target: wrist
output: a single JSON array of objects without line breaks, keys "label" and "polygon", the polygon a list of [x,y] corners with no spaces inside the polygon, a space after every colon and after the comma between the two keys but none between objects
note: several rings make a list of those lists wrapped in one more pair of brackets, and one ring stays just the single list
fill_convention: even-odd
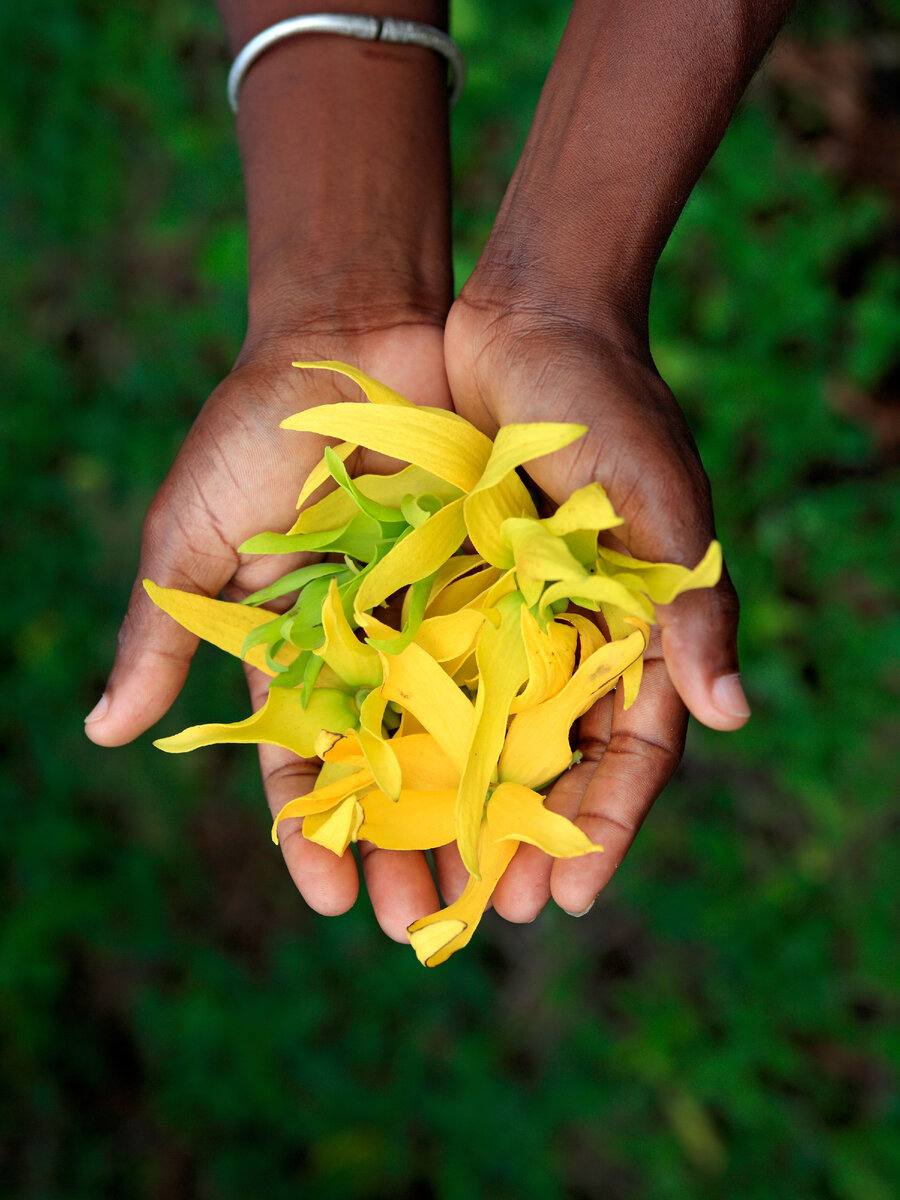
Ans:
[{"label": "wrist", "polygon": [[646,0],[637,6],[601,0],[577,0],[544,88],[528,138],[477,272],[470,292],[508,290],[512,296],[531,296],[565,318],[590,325],[623,322],[645,338],[650,289],[657,260],[688,195],[723,134],[739,96],[789,6],[789,0]]},{"label": "wrist", "polygon": [[[245,176],[249,239],[249,338],[265,336],[274,325],[289,328],[308,323],[365,328],[405,321],[442,322],[452,298],[449,198],[450,178],[445,61],[431,49],[309,33],[275,45],[255,62],[242,87],[237,129]],[[407,1],[389,14],[438,23],[446,6]],[[247,16],[239,18],[251,37],[270,17],[274,21],[290,15],[272,3],[262,15],[260,4],[253,6],[255,25],[249,29]],[[348,3],[339,7],[349,12],[365,7]]]}]

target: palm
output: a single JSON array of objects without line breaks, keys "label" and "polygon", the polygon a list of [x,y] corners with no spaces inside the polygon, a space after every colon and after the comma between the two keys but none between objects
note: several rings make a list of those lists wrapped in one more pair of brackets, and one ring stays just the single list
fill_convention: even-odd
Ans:
[{"label": "palm", "polygon": [[[625,523],[617,532],[628,551],[639,558],[697,563],[714,535],[708,483],[685,420],[648,356],[635,355],[578,327],[531,320],[491,319],[460,300],[450,313],[444,351],[455,408],[490,435],[502,424],[526,421],[567,421],[587,425],[588,433],[569,447],[529,464],[529,474],[548,497],[559,503],[575,489],[595,480],[602,483]],[[626,712],[614,694],[603,699],[580,721],[578,746],[583,761],[561,778],[549,794],[547,805],[579,823],[591,839],[606,846],[606,855],[554,863],[530,846],[522,848],[498,888],[494,904],[511,919],[531,919],[551,893],[567,911],[583,911],[617,867],[654,800],[671,775],[682,753],[687,716],[682,699],[708,724],[718,721],[701,683],[713,655],[733,655],[734,595],[726,581],[714,593],[683,596],[659,616],[665,632],[648,646],[640,699]]]},{"label": "palm", "polygon": [[[406,326],[363,337],[318,337],[272,347],[240,364],[207,401],[152,504],[145,523],[140,566],[107,690],[116,700],[110,716],[92,736],[103,744],[116,745],[137,736],[166,712],[184,681],[197,640],[151,604],[140,582],[147,577],[164,586],[239,599],[285,573],[293,565],[280,556],[242,556],[237,548],[256,532],[285,529],[294,521],[296,495],[322,452],[322,439],[278,429],[282,419],[302,409],[356,397],[349,382],[329,373],[292,369],[291,359],[351,361],[419,403],[450,407],[443,367],[442,332],[437,326]],[[401,856],[363,847],[367,884],[379,919],[389,934],[402,938],[407,924],[438,906],[433,882],[421,855]],[[286,828],[281,842],[293,878],[309,903],[321,912],[342,912],[353,902],[358,885],[352,856],[339,859]],[[311,787],[318,768],[275,747],[262,746],[260,756],[267,799],[273,812]],[[264,702],[267,678],[250,669],[248,676],[254,708]],[[388,461],[362,452],[352,467],[358,472],[384,469]]]}]

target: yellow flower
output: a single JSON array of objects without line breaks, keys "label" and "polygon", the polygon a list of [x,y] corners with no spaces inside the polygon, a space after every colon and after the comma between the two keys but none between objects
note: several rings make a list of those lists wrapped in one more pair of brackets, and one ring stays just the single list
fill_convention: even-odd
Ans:
[{"label": "yellow flower", "polygon": [[[286,420],[284,428],[342,439],[312,471],[298,499],[299,517],[287,533],[262,533],[241,549],[270,554],[317,550],[326,561],[294,571],[239,606],[145,583],[150,596],[182,625],[273,676],[266,706],[244,722],[193,727],[156,744],[175,753],[220,741],[273,743],[325,761],[313,792],[290,802],[275,818],[301,817],[304,836],[340,854],[361,837],[385,848],[427,850],[456,840],[470,879],[459,901],[410,925],[409,937],[421,962],[435,966],[469,941],[500,878],[521,841],[561,858],[600,851],[573,823],[545,809],[541,792],[572,763],[568,737],[572,724],[621,679],[626,706],[635,700],[655,603],[668,603],[686,588],[714,585],[722,565],[717,542],[695,569],[643,562],[600,546],[599,535],[621,524],[599,483],[578,490],[549,517],[542,519],[516,470],[534,458],[563,448],[586,432],[582,426],[550,423],[504,426],[493,442],[454,413],[416,406],[344,363],[294,364],[339,372],[358,382],[369,402],[316,407]],[[392,475],[350,477],[343,463],[358,446],[406,460],[410,465]],[[276,615],[253,606],[293,592],[298,596],[286,614]],[[396,628],[374,612],[388,600],[401,606]],[[611,640],[582,612],[568,611],[570,604],[602,614]],[[310,507],[302,507],[329,477],[339,486]]]}]

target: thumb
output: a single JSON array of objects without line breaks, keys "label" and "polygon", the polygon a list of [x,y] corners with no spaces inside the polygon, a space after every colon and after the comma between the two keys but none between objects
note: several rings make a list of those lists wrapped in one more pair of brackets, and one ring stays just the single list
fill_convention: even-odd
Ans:
[{"label": "thumb", "polygon": [[90,740],[101,746],[119,746],[136,738],[165,714],[180,691],[199,640],[152,603],[143,586],[146,577],[163,586],[172,587],[215,597],[233,575],[237,565],[233,552],[202,555],[186,544],[183,536],[166,520],[163,535],[159,520],[148,515],[142,543],[141,562],[118,638],[116,656],[103,695],[85,721],[85,731]]},{"label": "thumb", "polygon": [[657,617],[662,630],[662,643],[667,669],[674,685],[685,704],[695,717],[710,728],[724,731],[737,730],[749,720],[750,710],[740,680],[737,645],[738,598],[726,572],[718,586],[684,593],[671,604],[657,607]]}]

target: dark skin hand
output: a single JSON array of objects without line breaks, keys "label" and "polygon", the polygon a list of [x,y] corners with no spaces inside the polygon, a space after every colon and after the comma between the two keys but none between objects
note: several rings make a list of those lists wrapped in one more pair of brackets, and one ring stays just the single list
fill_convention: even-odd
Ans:
[{"label": "dark skin hand", "polygon": [[[452,296],[449,238],[449,169],[445,69],[436,54],[416,47],[375,47],[349,38],[295,38],[267,52],[249,71],[241,92],[238,126],[246,182],[250,241],[248,334],[236,367],[207,401],[147,514],[137,575],[103,702],[86,727],[95,742],[111,747],[134,739],[165,714],[183,684],[197,640],[149,602],[140,582],[146,576],[160,584],[236,600],[292,569],[292,561],[241,556],[236,547],[260,529],[283,530],[294,522],[296,495],[323,449],[323,439],[279,430],[282,418],[313,405],[359,398],[358,388],[339,376],[293,369],[291,361],[339,360],[352,363],[417,402],[450,407],[443,361],[442,329]],[[361,845],[360,855],[374,912],[385,932],[403,942],[410,922],[440,906],[423,853],[400,854]],[[281,844],[293,880],[311,907],[324,914],[344,913],[357,898],[356,862],[304,840],[295,821],[282,828]],[[321,763],[301,760],[275,747],[260,747],[264,787],[272,813],[311,788]],[[273,22],[320,6],[259,2],[222,5],[235,49]],[[407,2],[387,5],[383,14],[441,23],[443,5]],[[388,469],[386,461],[360,453],[350,465],[354,471]],[[254,708],[264,701],[267,678],[247,671]],[[455,849],[437,855],[439,863],[454,859]],[[370,2],[355,11],[373,12]]]},{"label": "dark skin hand", "polygon": [[[545,86],[531,131],[484,254],[447,319],[445,354],[454,408],[490,435],[503,423],[537,420],[572,421],[589,426],[584,439],[528,466],[530,474],[547,496],[558,503],[587,482],[601,481],[625,525],[616,531],[626,550],[639,558],[695,566],[715,535],[709,485],[684,416],[651,360],[647,330],[650,287],[656,262],[682,206],[724,132],[738,98],[791,5],[783,0],[649,0],[637,6],[613,0],[578,0]],[[726,573],[717,588],[687,593],[658,611],[660,629],[648,648],[639,699],[626,713],[615,694],[604,698],[580,721],[578,743],[584,759],[551,788],[547,805],[576,821],[607,853],[554,862],[531,846],[522,846],[494,893],[494,907],[509,920],[531,921],[551,895],[567,912],[582,914],[613,874],[682,755],[688,710],[712,729],[737,730],[750,715],[737,670],[737,598]]]},{"label": "dark skin hand", "polygon": [[[292,563],[240,556],[236,546],[259,529],[284,529],[294,521],[294,498],[321,451],[322,440],[278,430],[278,421],[303,407],[358,397],[346,379],[291,369],[290,360],[337,359],[352,363],[419,403],[451,406],[489,434],[511,420],[578,421],[591,427],[584,440],[531,466],[534,480],[553,501],[595,478],[604,484],[626,524],[616,533],[637,557],[696,564],[714,535],[708,484],[683,416],[652,364],[645,327],[654,265],[681,207],[726,127],[735,103],[789,7],[785,0],[649,0],[579,0],[547,81],[528,142],[479,265],[453,307],[449,244],[449,164],[444,63],[429,51],[308,35],[280,44],[255,63],[242,86],[238,126],[247,191],[250,242],[248,334],[236,367],[209,399],[147,514],[138,573],[106,692],[86,727],[92,740],[107,747],[130,741],[164,715],[183,683],[197,641],[147,600],[140,579],[237,600],[291,568]],[[570,913],[584,911],[611,876],[681,755],[688,710],[714,729],[738,729],[750,715],[737,678],[737,600],[726,578],[714,591],[689,593],[659,613],[662,634],[649,646],[639,700],[626,714],[613,694],[597,704],[579,723],[583,761],[552,788],[547,804],[579,822],[607,853],[556,863],[523,845],[498,887],[494,906],[511,921],[531,920],[551,896]],[[361,848],[360,855],[376,918],[388,935],[405,942],[407,925],[439,906],[424,856]],[[346,912],[357,896],[356,863],[304,840],[298,823],[285,824],[281,841],[290,873],[309,904],[323,914]],[[272,812],[311,787],[319,764],[262,746],[262,776]],[[276,20],[321,9],[318,4],[221,0],[233,51]],[[405,17],[445,27],[445,4],[420,0],[346,4],[340,10]],[[435,853],[440,893],[452,902],[466,881],[454,846]],[[264,700],[266,678],[247,672],[255,708]],[[385,461],[359,454],[352,470],[388,469]]]}]

